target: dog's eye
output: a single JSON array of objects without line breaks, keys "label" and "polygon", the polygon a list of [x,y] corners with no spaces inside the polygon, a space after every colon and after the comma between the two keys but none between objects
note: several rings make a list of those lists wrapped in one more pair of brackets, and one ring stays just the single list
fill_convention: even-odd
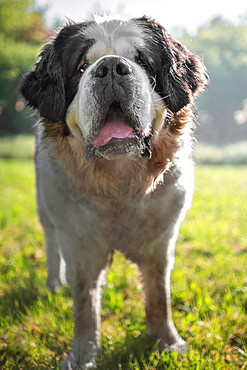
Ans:
[{"label": "dog's eye", "polygon": [[86,69],[89,65],[86,60],[84,56],[80,58],[80,61],[77,66],[77,72],[81,74],[85,72]]},{"label": "dog's eye", "polygon": [[142,67],[145,67],[146,65],[146,59],[147,59],[143,52],[139,50],[137,54],[135,59],[136,63]]},{"label": "dog's eye", "polygon": [[144,63],[141,57],[138,56],[136,59],[136,63],[140,65],[140,66],[144,66]]},{"label": "dog's eye", "polygon": [[150,75],[154,74],[151,62],[144,54],[140,53],[136,56],[135,62],[144,70],[145,70],[148,75]]},{"label": "dog's eye", "polygon": [[80,65],[79,70],[80,73],[84,73],[87,67],[88,67],[88,63],[84,63],[83,65]]}]

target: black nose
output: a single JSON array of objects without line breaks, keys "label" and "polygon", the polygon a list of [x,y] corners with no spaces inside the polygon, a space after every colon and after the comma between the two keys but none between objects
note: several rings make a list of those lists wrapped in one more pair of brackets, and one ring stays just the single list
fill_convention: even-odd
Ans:
[{"label": "black nose", "polygon": [[97,66],[95,70],[95,77],[100,78],[106,78],[111,76],[117,78],[128,75],[132,73],[132,69],[130,65],[124,58],[112,56],[110,56],[102,59]]}]

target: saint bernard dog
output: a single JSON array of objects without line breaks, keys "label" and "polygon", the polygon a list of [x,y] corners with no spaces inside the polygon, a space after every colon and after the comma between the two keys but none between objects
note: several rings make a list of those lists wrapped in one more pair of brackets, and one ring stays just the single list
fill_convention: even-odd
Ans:
[{"label": "saint bernard dog", "polygon": [[38,212],[45,233],[48,271],[47,286],[53,293],[64,280],[63,273],[71,287],[74,306],[74,337],[71,353],[59,364],[62,369],[88,368],[94,365],[100,343],[100,300],[107,269],[115,249],[120,251],[139,266],[142,275],[146,299],[147,334],[155,340],[159,339],[158,350],[187,351],[187,345],[180,337],[172,321],[170,289],[170,274],[174,264],[175,245],[181,223],[192,202],[194,174],[192,155],[192,141],[194,124],[193,109],[194,100],[205,88],[208,82],[208,75],[201,59],[172,37],[155,21],[145,16],[128,20],[95,20],[79,23],[68,23],[42,50],[33,70],[26,75],[21,83],[20,90],[28,105],[37,110],[40,116],[36,129],[36,153],[35,157]]}]

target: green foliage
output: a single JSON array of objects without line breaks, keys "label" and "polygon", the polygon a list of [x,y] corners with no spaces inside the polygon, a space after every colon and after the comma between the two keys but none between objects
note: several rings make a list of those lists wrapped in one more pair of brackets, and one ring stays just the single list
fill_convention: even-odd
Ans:
[{"label": "green foliage", "polygon": [[34,136],[28,135],[14,135],[16,136],[12,136],[0,137],[0,158],[11,159],[33,159],[34,149]]},{"label": "green foliage", "polygon": [[[102,349],[98,358],[97,369],[207,369],[246,369],[247,363],[246,354],[247,346],[246,305],[247,300],[246,275],[247,253],[247,220],[246,185],[247,167],[214,167],[197,167],[194,203],[182,227],[177,245],[176,263],[172,276],[172,300],[174,321],[180,333],[190,346],[190,353],[182,356],[175,353],[165,353],[158,355],[155,351],[155,343],[149,341],[146,335],[143,291],[138,269],[117,252],[109,272],[108,282],[103,295],[102,310]],[[0,249],[0,368],[9,369],[58,369],[58,363],[70,349],[73,330],[72,302],[68,288],[64,287],[53,298],[45,288],[46,279],[44,243],[43,234],[36,215],[33,163],[29,160],[0,159]]]},{"label": "green foliage", "polygon": [[0,28],[0,33],[7,35],[9,39],[22,42],[27,42],[31,43],[35,45],[40,45],[44,40],[47,35],[47,31],[45,31],[43,17],[41,13],[35,10],[35,2],[32,0],[1,0],[0,5],[0,15],[1,19]]},{"label": "green foliage", "polygon": [[244,106],[244,101],[247,97],[247,22],[237,26],[219,17],[214,19],[208,26],[200,28],[195,36],[183,35],[182,40],[194,51],[203,57],[204,62],[209,72],[211,82],[208,91],[198,100],[199,114],[199,121],[203,124],[198,127],[197,134],[200,141],[215,143],[223,143],[242,140],[247,136],[247,114],[245,124],[238,125],[234,117],[234,112],[238,110],[242,110]]},{"label": "green foliage", "polygon": [[24,110],[24,103],[19,99],[16,91],[18,84],[24,73],[28,71],[34,63],[41,45],[49,35],[44,25],[43,14],[39,12],[35,11],[35,2],[32,0],[1,0],[0,3],[0,128],[0,133],[13,133],[26,131],[30,129],[30,125],[33,119],[27,117],[29,114],[28,110]]}]

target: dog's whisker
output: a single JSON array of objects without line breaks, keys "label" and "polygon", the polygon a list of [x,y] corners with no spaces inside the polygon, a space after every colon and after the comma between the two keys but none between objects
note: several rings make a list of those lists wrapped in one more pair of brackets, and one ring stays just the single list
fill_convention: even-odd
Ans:
[{"label": "dog's whisker", "polygon": [[161,101],[168,98],[172,96],[172,94],[170,94],[163,97],[159,98],[158,98],[154,100],[156,102]]},{"label": "dog's whisker", "polygon": [[155,77],[151,76],[151,77],[153,80],[152,85],[151,83],[152,91],[151,93],[153,93],[155,89],[157,84],[156,79],[156,74]]}]

